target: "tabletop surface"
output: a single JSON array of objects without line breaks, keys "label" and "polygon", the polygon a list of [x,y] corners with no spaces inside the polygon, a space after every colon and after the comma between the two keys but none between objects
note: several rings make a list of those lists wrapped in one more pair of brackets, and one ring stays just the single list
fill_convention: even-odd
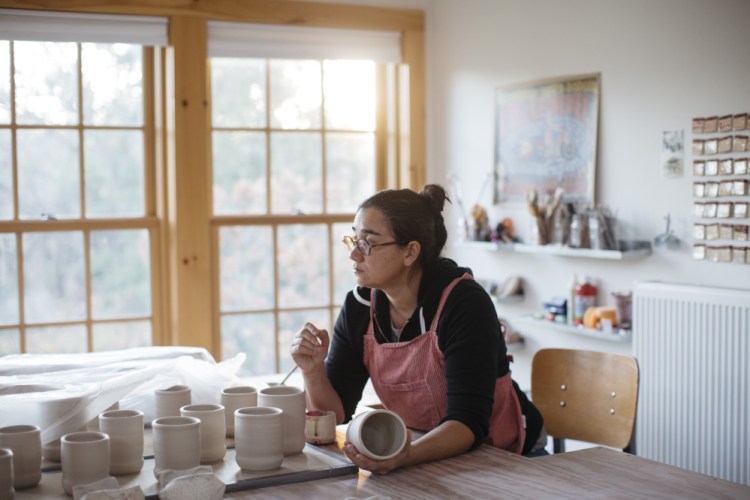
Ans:
[{"label": "tabletop surface", "polygon": [[484,445],[477,450],[452,458],[394,471],[387,475],[376,475],[360,470],[358,474],[226,494],[227,498],[279,499],[300,497],[309,498],[360,498],[381,497],[418,499],[451,498],[670,498],[733,498],[747,500],[750,496],[750,487],[718,479],[606,448],[598,447],[539,458],[526,458]]},{"label": "tabletop surface", "polygon": [[[484,445],[473,451],[451,458],[394,471],[386,475],[378,475],[352,469],[344,475],[295,482],[226,493],[225,498],[241,499],[274,498],[301,498],[378,499],[491,498],[689,498],[705,498],[750,499],[750,487],[704,475],[607,448],[597,447],[538,458],[527,458]],[[17,492],[16,498],[66,498],[60,491],[58,496],[38,491],[22,490]],[[340,447],[345,433],[345,425],[337,429],[338,443],[319,448],[341,457]],[[361,410],[365,411],[378,401],[373,391],[366,391]],[[278,374],[247,381],[259,388],[265,387],[266,381],[284,378]],[[286,384],[303,386],[300,373],[294,373]],[[151,452],[150,432],[146,432],[145,443],[147,454]],[[343,463],[334,460],[334,466],[340,469]],[[233,440],[227,439],[227,445],[231,447]]]}]

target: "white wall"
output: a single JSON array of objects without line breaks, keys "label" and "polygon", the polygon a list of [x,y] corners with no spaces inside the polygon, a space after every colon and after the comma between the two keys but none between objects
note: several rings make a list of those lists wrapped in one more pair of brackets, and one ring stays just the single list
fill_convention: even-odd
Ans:
[{"label": "white wall", "polygon": [[[529,387],[530,363],[535,351],[548,345],[630,353],[630,345],[553,333],[512,319],[541,309],[542,302],[556,295],[563,296],[574,273],[590,275],[599,281],[601,304],[612,304],[611,291],[631,290],[635,281],[654,280],[750,289],[750,265],[707,263],[691,259],[691,196],[690,153],[686,154],[686,175],[672,180],[661,175],[660,152],[662,130],[684,129],[689,144],[692,117],[750,112],[750,28],[750,1],[739,0],[337,0],[343,2],[426,11],[427,87],[427,180],[447,185],[447,174],[458,174],[467,205],[478,201],[490,210],[491,224],[511,216],[523,238],[531,221],[525,207],[493,206],[491,188],[477,201],[486,174],[493,170],[494,92],[497,86],[552,77],[595,72],[601,73],[601,91],[596,200],[618,212],[623,237],[650,240],[664,231],[666,213],[672,214],[672,226],[684,243],[679,251],[660,249],[642,260],[615,262],[565,257],[490,252],[451,246],[447,252],[461,264],[472,267],[477,277],[501,280],[511,274],[521,275],[527,284],[524,302],[500,307],[499,314],[510,319],[527,339],[526,349],[514,353],[514,377],[525,388]],[[456,211],[448,207],[449,231],[455,227]]]},{"label": "white wall", "polygon": [[[599,279],[601,303],[612,305],[611,291],[631,289],[636,280],[658,280],[750,289],[750,265],[708,263],[692,260],[690,235],[692,198],[689,150],[686,155],[686,174],[682,178],[666,179],[660,171],[661,132],[683,128],[689,143],[692,117],[750,111],[750,29],[750,2],[743,0],[563,0],[435,0],[428,11],[428,181],[443,183],[450,172],[459,175],[466,203],[475,203],[486,175],[493,168],[494,90],[498,86],[544,78],[593,72],[601,73],[599,160],[597,171],[597,201],[617,211],[624,226],[623,231],[630,238],[651,240],[664,230],[666,213],[672,214],[673,227],[684,243],[679,251],[658,250],[642,260],[615,262],[565,257],[490,252],[452,247],[448,252],[460,263],[471,266],[478,277],[499,280],[516,273],[526,280],[526,299],[520,305],[506,305],[499,309],[527,339],[527,348],[515,354],[514,377],[528,389],[530,361],[537,348],[549,346],[574,347],[630,353],[630,346],[551,333],[512,319],[540,309],[542,302],[556,295],[564,297],[573,273],[583,273]],[[492,206],[491,188],[486,190],[480,202],[489,208],[492,224],[509,215],[524,235],[531,222],[525,207]]]}]

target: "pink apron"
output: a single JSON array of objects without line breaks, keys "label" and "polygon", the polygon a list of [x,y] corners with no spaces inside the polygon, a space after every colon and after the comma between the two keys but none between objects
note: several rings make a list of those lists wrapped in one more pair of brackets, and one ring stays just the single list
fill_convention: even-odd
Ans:
[{"label": "pink apron", "polygon": [[[447,413],[448,406],[444,356],[439,348],[436,330],[440,316],[447,298],[455,286],[463,279],[473,279],[468,273],[448,284],[444,291],[430,329],[411,341],[379,344],[375,339],[373,325],[374,301],[371,293],[370,321],[364,340],[364,360],[375,390],[384,406],[400,415],[408,427],[424,431],[428,431],[438,426]],[[519,402],[509,373],[496,379],[494,399],[487,444],[515,453],[521,453],[525,437],[524,421]]]}]

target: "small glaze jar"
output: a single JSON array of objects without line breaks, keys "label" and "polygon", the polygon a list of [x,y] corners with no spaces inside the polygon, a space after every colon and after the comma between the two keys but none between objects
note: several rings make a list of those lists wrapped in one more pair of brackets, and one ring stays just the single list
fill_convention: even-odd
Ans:
[{"label": "small glaze jar", "polygon": [[336,441],[336,413],[333,411],[311,410],[306,413],[306,417],[305,434],[307,442],[313,444],[329,444]]}]

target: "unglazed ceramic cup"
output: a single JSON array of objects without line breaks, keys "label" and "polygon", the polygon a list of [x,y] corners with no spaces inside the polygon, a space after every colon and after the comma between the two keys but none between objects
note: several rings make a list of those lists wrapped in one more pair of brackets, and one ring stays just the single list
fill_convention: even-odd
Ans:
[{"label": "unglazed ceramic cup", "polygon": [[190,405],[192,401],[191,389],[184,385],[175,385],[164,389],[158,389],[154,391],[155,399],[155,413],[157,418],[172,416],[180,416],[180,407]]},{"label": "unglazed ceramic cup", "polygon": [[256,406],[241,408],[235,411],[235,460],[241,469],[251,471],[264,471],[278,469],[284,460],[283,443],[283,412],[280,408]]},{"label": "unglazed ceramic cup", "polygon": [[14,482],[13,459],[13,453],[11,449],[0,447],[0,500],[13,500],[15,492],[13,484]]},{"label": "unglazed ceramic cup", "polygon": [[336,438],[336,414],[334,411],[312,410],[306,413],[305,435],[307,443],[316,444],[329,444],[335,442]]},{"label": "unglazed ceramic cup", "polygon": [[226,453],[225,438],[226,440],[225,409],[222,405],[214,404],[196,404],[192,405],[183,406],[180,410],[182,416],[199,418],[200,422],[201,457],[200,462],[205,464],[219,461],[223,459]]},{"label": "unglazed ceramic cup", "polygon": [[288,456],[301,453],[306,444],[305,431],[306,405],[305,393],[303,389],[291,386],[276,386],[260,389],[258,397],[258,406],[273,407],[283,409],[283,425],[284,455]]},{"label": "unglazed ceramic cup", "polygon": [[226,436],[230,437],[234,436],[234,412],[240,408],[257,406],[257,391],[254,387],[246,386],[224,388],[221,393],[221,403],[225,408],[225,414]]},{"label": "unglazed ceramic cup", "polygon": [[160,472],[164,470],[185,470],[200,466],[201,448],[200,427],[201,421],[195,417],[163,417],[152,421],[152,432],[154,455],[154,473],[157,478]]},{"label": "unglazed ceramic cup", "polygon": [[138,410],[130,409],[118,410],[103,411],[98,420],[101,431],[110,436],[110,475],[123,475],[139,473],[144,463],[144,413]]},{"label": "unglazed ceramic cup", "polygon": [[13,453],[14,480],[13,485],[15,489],[22,489],[34,487],[41,481],[42,448],[41,441],[41,432],[39,427],[34,425],[14,425],[0,428],[0,447],[10,448]]},{"label": "unglazed ceramic cup", "polygon": [[407,428],[400,416],[390,410],[378,409],[356,415],[347,426],[346,439],[357,448],[359,452],[374,460],[384,460],[394,457],[403,449],[407,442]]},{"label": "unglazed ceramic cup", "polygon": [[103,432],[83,431],[66,434],[61,439],[62,484],[66,494],[72,495],[74,485],[86,484],[109,478],[109,461],[110,457],[109,446],[109,436]]}]

